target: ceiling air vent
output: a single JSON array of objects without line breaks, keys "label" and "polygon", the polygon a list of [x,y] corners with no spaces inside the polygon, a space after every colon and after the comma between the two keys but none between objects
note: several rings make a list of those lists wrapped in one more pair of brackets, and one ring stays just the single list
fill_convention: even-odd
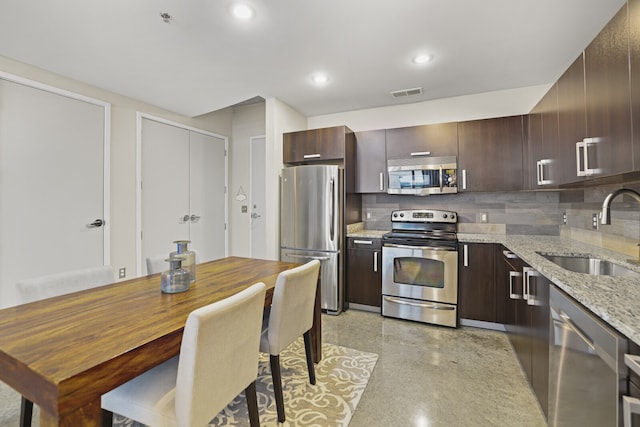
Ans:
[{"label": "ceiling air vent", "polygon": [[422,89],[423,88],[420,87],[416,88],[401,90],[391,92],[392,98],[397,99],[397,98],[401,98],[409,96],[418,95],[422,94]]}]

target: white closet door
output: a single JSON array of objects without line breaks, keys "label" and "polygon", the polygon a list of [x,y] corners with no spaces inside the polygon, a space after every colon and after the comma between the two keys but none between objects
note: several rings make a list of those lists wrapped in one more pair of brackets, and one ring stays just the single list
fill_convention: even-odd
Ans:
[{"label": "white closet door", "polygon": [[178,127],[143,118],[142,120],[141,199],[142,241],[142,261],[143,271],[146,275],[146,258],[167,255],[176,249],[175,240],[189,239],[189,220],[184,220],[185,216],[189,217],[189,131]]},{"label": "white closet door", "polygon": [[190,224],[190,232],[191,248],[197,250],[200,262],[221,258],[225,256],[226,237],[225,226],[226,199],[225,190],[226,169],[225,152],[225,143],[223,139],[191,131],[190,136],[190,211],[193,219]]},{"label": "white closet door", "polygon": [[107,257],[104,252],[105,227],[88,228],[87,224],[105,218],[104,206],[104,175],[105,107],[21,84],[0,79],[0,307],[15,305],[15,283],[22,279],[60,272],[102,265]]}]

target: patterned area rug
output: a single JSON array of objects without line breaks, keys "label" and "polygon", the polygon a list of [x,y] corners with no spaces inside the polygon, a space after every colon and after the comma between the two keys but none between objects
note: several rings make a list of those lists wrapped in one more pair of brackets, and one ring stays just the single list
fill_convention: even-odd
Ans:
[{"label": "patterned area rug", "polygon": [[[327,343],[323,343],[323,357],[320,363],[316,365],[316,386],[309,383],[303,342],[302,338],[291,345],[280,357],[286,418],[286,423],[278,423],[268,356],[264,354],[260,355],[257,389],[261,426],[348,426],[353,414],[364,391],[378,358],[377,354],[364,352]],[[213,427],[224,426],[249,426],[245,397],[243,393],[226,407],[209,425]],[[114,427],[141,427],[141,424],[114,414]]]}]

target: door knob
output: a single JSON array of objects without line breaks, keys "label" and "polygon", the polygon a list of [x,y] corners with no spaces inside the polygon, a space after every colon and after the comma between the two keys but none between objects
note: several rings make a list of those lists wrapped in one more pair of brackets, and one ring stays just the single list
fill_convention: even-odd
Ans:
[{"label": "door knob", "polygon": [[87,224],[87,227],[90,228],[97,228],[103,226],[105,222],[101,219],[96,219],[96,220],[89,224]]},{"label": "door knob", "polygon": [[190,217],[190,220],[193,222],[198,222],[201,217],[194,214],[193,213]]},{"label": "door knob", "polygon": [[185,214],[185,215],[179,218],[179,221],[183,223],[185,223],[189,221],[190,220],[190,216],[187,214]]},{"label": "door knob", "polygon": [[253,219],[256,219],[262,216],[260,215],[255,212],[254,211],[251,215],[252,220]]}]

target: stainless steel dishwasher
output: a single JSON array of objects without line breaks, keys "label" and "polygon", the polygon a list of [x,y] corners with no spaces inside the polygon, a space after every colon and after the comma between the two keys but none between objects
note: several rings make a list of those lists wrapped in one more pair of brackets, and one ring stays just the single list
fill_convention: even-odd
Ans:
[{"label": "stainless steel dishwasher", "polygon": [[628,340],[552,285],[550,291],[550,345],[549,386],[549,426],[622,426],[620,406],[621,396],[627,392],[627,370],[624,363],[624,355],[628,348]]}]

